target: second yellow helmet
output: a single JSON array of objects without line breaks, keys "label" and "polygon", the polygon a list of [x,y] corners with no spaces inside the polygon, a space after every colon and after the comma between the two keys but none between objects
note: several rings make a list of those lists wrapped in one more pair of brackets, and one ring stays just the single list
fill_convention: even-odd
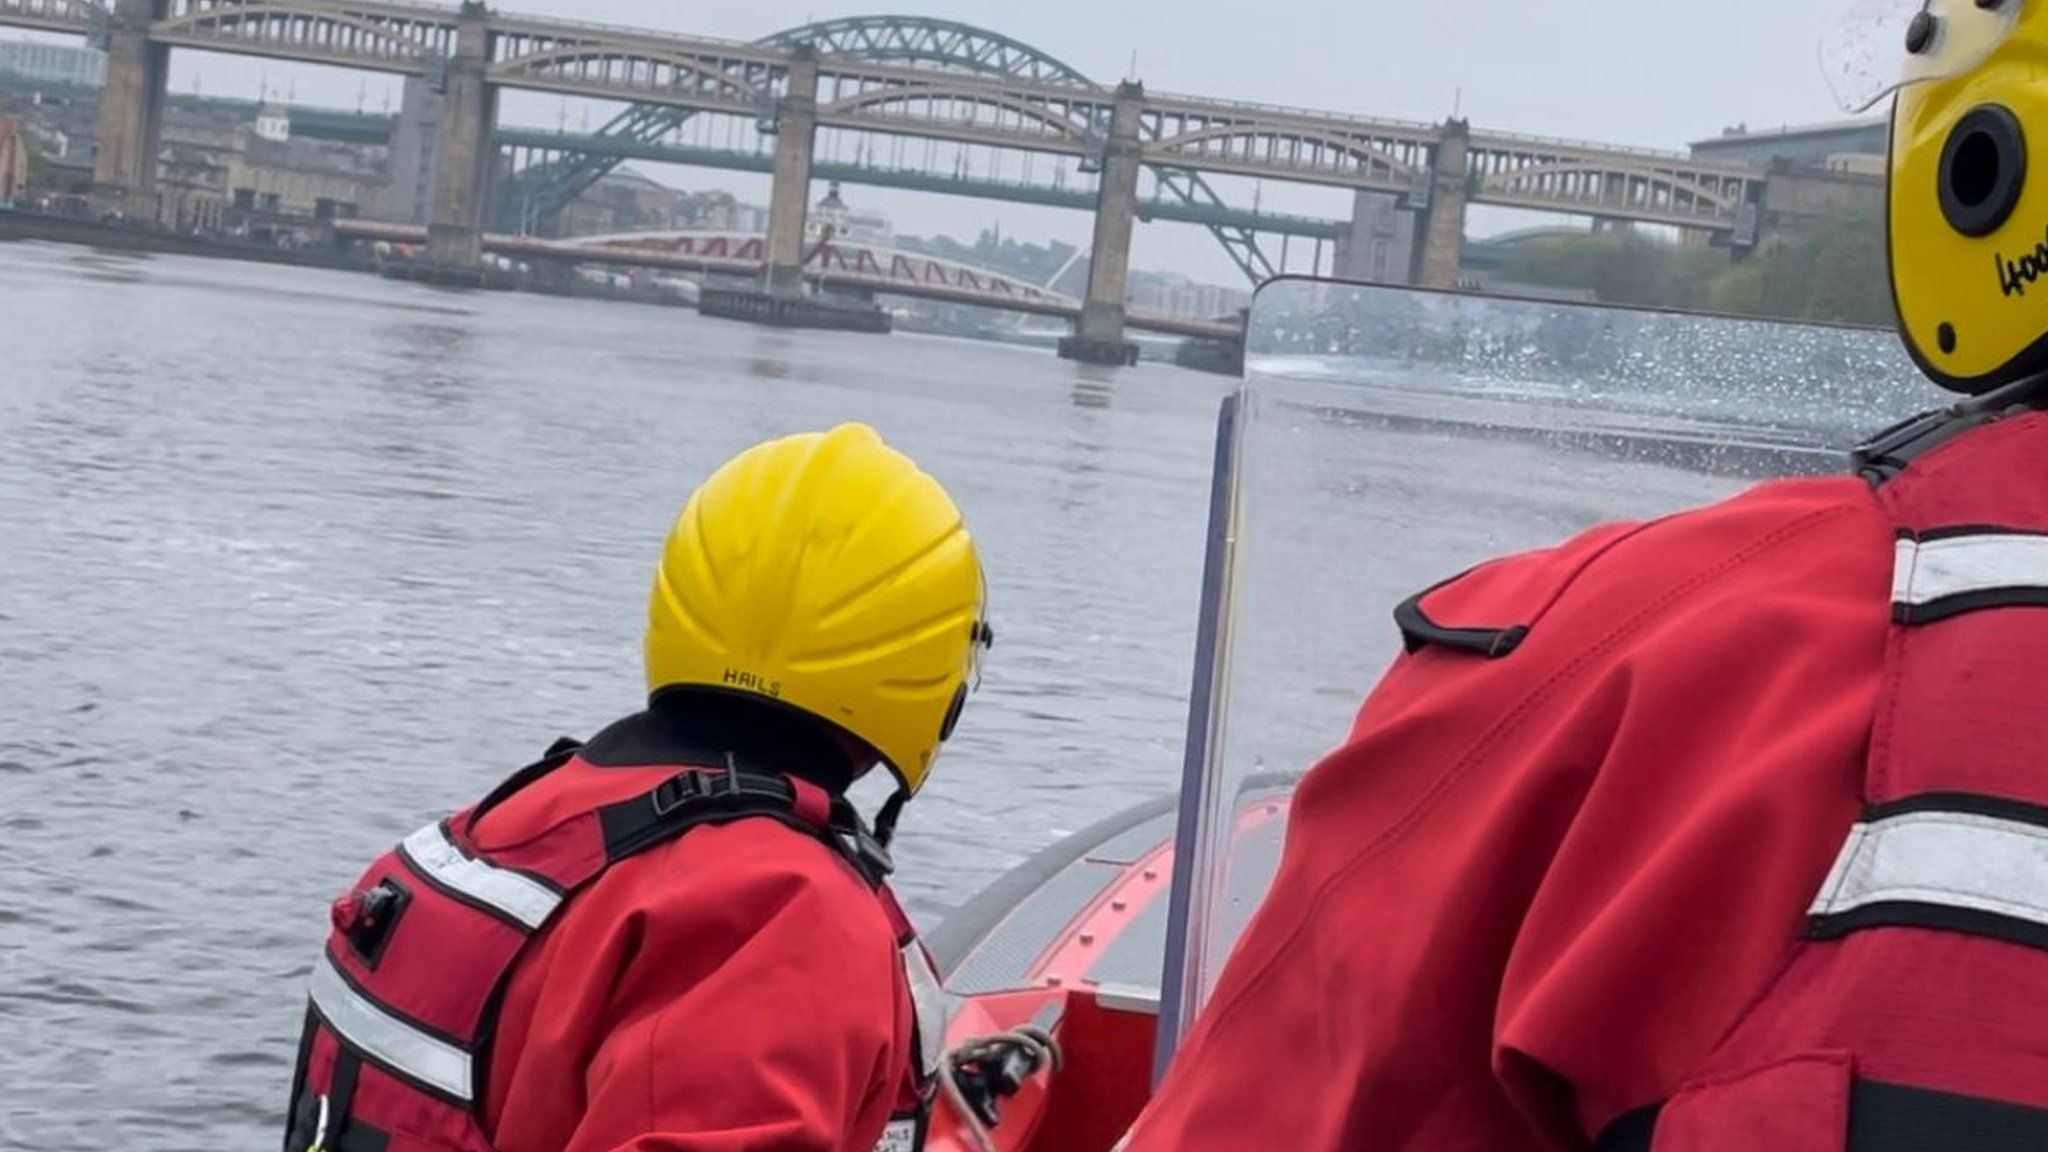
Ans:
[{"label": "second yellow helmet", "polygon": [[2030,173],[2030,160],[2048,146],[2048,97],[2040,80],[2048,68],[2048,5],[2036,0],[1928,0],[1923,5],[1900,5],[1881,42],[1905,54],[1893,116],[1888,211],[1893,288],[1902,332],[1917,361],[1934,381],[1957,392],[1980,393],[2048,370],[2048,179]]},{"label": "second yellow helmet", "polygon": [[871,746],[910,793],[922,787],[978,676],[981,655],[993,638],[986,619],[986,589],[978,550],[956,505],[941,485],[864,425],[848,425],[827,432],[792,436],[755,447],[721,468],[692,497],[667,541],[653,590],[645,649],[649,694],[680,687],[734,693],[779,703],[827,722]]}]

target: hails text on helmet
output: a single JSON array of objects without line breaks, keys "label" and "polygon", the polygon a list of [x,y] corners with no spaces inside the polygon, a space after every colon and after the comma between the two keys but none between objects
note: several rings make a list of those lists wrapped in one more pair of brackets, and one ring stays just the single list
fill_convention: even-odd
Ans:
[{"label": "hails text on helmet", "polygon": [[754,673],[728,668],[723,672],[723,682],[727,686],[768,696],[772,698],[781,698],[782,686],[779,681],[769,681],[764,677]]}]

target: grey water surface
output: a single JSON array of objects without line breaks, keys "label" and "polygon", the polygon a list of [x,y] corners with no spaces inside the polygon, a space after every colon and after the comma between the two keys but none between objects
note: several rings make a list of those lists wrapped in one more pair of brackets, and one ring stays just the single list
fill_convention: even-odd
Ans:
[{"label": "grey water surface", "polygon": [[[563,734],[585,735],[639,702],[638,638],[655,551],[690,489],[720,461],[762,438],[858,418],[874,424],[953,489],[986,551],[999,639],[978,698],[900,840],[901,889],[928,926],[1039,846],[1177,785],[1195,638],[1216,411],[1233,382],[1156,366],[1120,373],[1068,365],[1041,351],[929,339],[763,331],[651,307],[428,289],[356,275],[0,244],[0,1145],[25,1152],[273,1148],[307,973],[332,898],[397,837],[482,793]],[[1381,358],[1355,371],[1374,385],[1326,395],[1316,373],[1269,404],[1248,457],[1263,470],[1247,496],[1245,589],[1233,740],[1241,758],[1292,771],[1334,742],[1396,640],[1385,612],[1399,596],[1499,549],[1544,543],[1606,517],[1650,515],[1723,494],[1756,476],[1836,467],[1814,410],[1842,414],[1824,390],[1725,392],[1662,381],[1723,402],[1653,405],[1610,381],[1595,405],[1571,388],[1527,388],[1479,363],[1444,387],[1407,388],[1402,365]],[[1859,398],[1854,421],[1906,412],[1927,398],[1897,389]],[[1305,338],[1283,350],[1310,361],[1331,349]]]},{"label": "grey water surface", "polygon": [[762,438],[857,419],[873,423],[952,488],[986,549],[1000,639],[980,695],[902,834],[901,887],[925,924],[1058,835],[1174,786],[1185,718],[1214,412],[1230,381],[1157,367],[1121,374],[1066,365],[1044,352],[930,339],[779,333],[700,320],[680,310],[512,295],[444,293],[357,275],[0,244],[0,877],[0,1149],[228,1149],[273,1147],[306,973],[331,901],[375,854],[424,821],[473,800],[563,734],[585,734],[638,705],[645,598],[659,544],[692,487],[722,460]]}]

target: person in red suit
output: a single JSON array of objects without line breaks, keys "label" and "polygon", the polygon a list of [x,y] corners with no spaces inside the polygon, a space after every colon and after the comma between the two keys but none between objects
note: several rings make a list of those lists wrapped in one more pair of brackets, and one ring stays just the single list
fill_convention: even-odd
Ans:
[{"label": "person in red suit", "polygon": [[2026,290],[2048,267],[2048,180],[2026,170],[2048,140],[2048,5],[2011,0],[1903,4],[1893,34],[1908,53],[1893,118],[1890,241],[1901,330],[1922,368],[1969,400],[1887,432],[1860,451],[1855,476],[1770,483],[1724,504],[1652,523],[1608,526],[1555,549],[1494,562],[1415,598],[1396,612],[1409,649],[1366,702],[1348,739],[1299,788],[1281,870],[1156,1097],[1127,1139],[1129,1152],[1529,1152],[1969,1152],[2048,1148],[2048,646],[2048,286]]},{"label": "person in red suit", "polygon": [[[958,721],[989,639],[982,568],[958,510],[939,484],[863,426],[766,443],[725,466],[697,492],[675,526],[656,578],[646,645],[649,704],[584,744],[565,743],[474,806],[407,836],[333,906],[334,929],[316,966],[284,1147],[290,1152],[909,1152],[923,1139],[945,1025],[937,978],[887,885],[889,831]],[[871,831],[844,795],[853,781],[880,765],[900,786]]]}]

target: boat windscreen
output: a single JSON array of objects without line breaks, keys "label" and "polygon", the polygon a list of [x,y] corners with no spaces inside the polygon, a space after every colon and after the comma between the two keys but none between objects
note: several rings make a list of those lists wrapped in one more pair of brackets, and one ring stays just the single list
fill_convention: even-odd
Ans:
[{"label": "boat windscreen", "polygon": [[1208,588],[1190,725],[1158,1050],[1162,1067],[1209,993],[1277,867],[1286,785],[1344,739],[1360,702],[1400,649],[1391,609],[1403,600],[1492,556],[1553,544],[1603,521],[1653,517],[1729,495],[1762,477],[1842,472],[1846,450],[1870,433],[1941,401],[1889,332],[1283,278],[1260,291],[1247,323],[1247,382],[1226,410],[1219,452]]}]

